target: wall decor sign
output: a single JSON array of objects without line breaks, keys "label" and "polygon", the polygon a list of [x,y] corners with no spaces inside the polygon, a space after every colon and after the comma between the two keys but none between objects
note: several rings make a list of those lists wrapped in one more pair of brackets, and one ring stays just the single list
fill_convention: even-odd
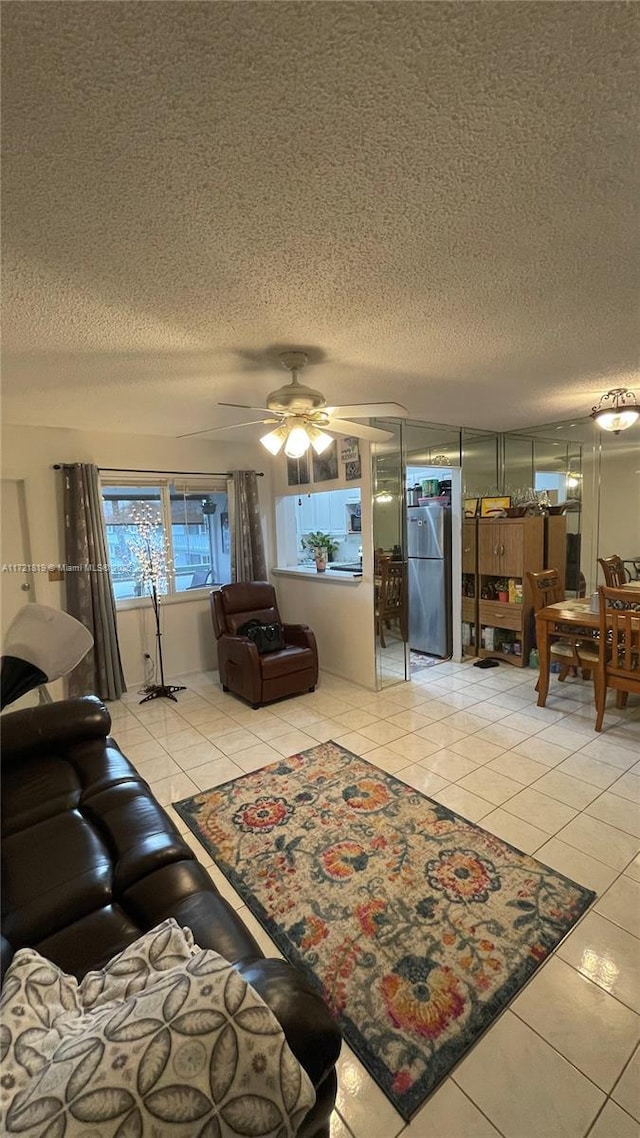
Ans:
[{"label": "wall decor sign", "polygon": [[480,517],[485,518],[499,516],[503,516],[505,510],[510,508],[511,504],[511,496],[498,496],[496,497],[483,497],[481,500],[481,506]]},{"label": "wall decor sign", "polygon": [[358,458],[357,460],[345,462],[345,481],[353,481],[361,479],[361,460]]},{"label": "wall decor sign", "polygon": [[309,457],[308,451],[299,459],[287,458],[287,477],[289,486],[309,484],[310,480]]},{"label": "wall decor sign", "polygon": [[338,452],[335,438],[330,447],[324,451],[322,455],[313,454],[313,483],[338,479]]},{"label": "wall decor sign", "polygon": [[470,498],[464,500],[464,515],[465,519],[475,518],[478,512],[479,498]]},{"label": "wall decor sign", "polygon": [[359,440],[355,437],[343,437],[340,441],[340,457],[343,462],[348,463],[358,461],[360,457],[359,446]]}]

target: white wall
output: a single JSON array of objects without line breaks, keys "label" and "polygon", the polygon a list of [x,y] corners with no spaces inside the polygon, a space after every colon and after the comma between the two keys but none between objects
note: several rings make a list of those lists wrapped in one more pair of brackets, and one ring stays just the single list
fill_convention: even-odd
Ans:
[{"label": "white wall", "polygon": [[[2,477],[24,479],[32,558],[35,564],[61,564],[65,562],[62,517],[62,473],[51,468],[56,463],[91,462],[102,468],[115,468],[212,473],[241,468],[263,470],[266,476],[258,481],[268,565],[271,561],[271,459],[257,443],[219,442],[60,429],[23,427],[4,424],[3,430]],[[216,653],[208,600],[202,599],[184,599],[163,606],[163,649],[166,676],[217,667]],[[133,688],[144,680],[144,652],[155,658],[155,630],[149,607],[118,611],[118,629],[126,683]],[[36,573],[34,583],[35,601],[64,609],[64,583],[49,582],[47,573]],[[51,691],[55,698],[61,698],[62,693],[55,684]]]},{"label": "white wall", "polygon": [[617,554],[624,559],[640,556],[640,445],[635,449],[622,434],[619,439],[614,436],[603,436],[601,447],[596,447],[592,454],[586,446],[583,458],[583,495],[581,567],[587,581],[588,593],[605,581],[596,558]]}]

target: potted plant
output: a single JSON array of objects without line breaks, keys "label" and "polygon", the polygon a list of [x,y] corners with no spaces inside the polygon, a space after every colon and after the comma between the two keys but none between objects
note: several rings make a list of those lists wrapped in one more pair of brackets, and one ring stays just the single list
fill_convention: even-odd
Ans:
[{"label": "potted plant", "polygon": [[326,566],[328,559],[338,550],[338,543],[332,540],[331,535],[317,531],[308,533],[303,539],[302,537],[302,547],[309,550],[315,562],[317,572],[325,572]]},{"label": "potted plant", "polygon": [[497,596],[498,601],[503,602],[508,602],[509,598],[508,583],[505,579],[497,579],[494,584],[494,586]]}]

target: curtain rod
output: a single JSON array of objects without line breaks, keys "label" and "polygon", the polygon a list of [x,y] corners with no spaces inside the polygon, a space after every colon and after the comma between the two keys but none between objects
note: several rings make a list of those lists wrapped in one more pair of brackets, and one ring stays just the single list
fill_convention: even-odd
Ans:
[{"label": "curtain rod", "polygon": [[[127,468],[99,468],[101,472],[120,473],[167,474],[176,474],[184,476],[213,477],[231,477],[234,472],[190,472],[171,470],[155,470]],[[52,468],[57,470],[62,469],[64,465],[77,465],[75,464],[54,464]],[[265,472],[255,472],[257,477],[263,477]]]}]

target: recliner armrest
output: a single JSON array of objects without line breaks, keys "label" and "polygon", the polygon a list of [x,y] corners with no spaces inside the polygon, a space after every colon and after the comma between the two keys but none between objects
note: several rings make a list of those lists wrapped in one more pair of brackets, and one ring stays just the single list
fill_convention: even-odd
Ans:
[{"label": "recliner armrest", "polygon": [[250,638],[245,636],[233,636],[229,634],[223,634],[218,641],[218,652],[223,651],[226,658],[238,663],[248,662],[247,660],[254,661],[259,668],[260,656],[256,646]]},{"label": "recliner armrest", "polygon": [[316,647],[315,637],[309,626],[297,624],[283,624],[282,626],[285,642],[298,647],[309,648],[315,651]]}]

